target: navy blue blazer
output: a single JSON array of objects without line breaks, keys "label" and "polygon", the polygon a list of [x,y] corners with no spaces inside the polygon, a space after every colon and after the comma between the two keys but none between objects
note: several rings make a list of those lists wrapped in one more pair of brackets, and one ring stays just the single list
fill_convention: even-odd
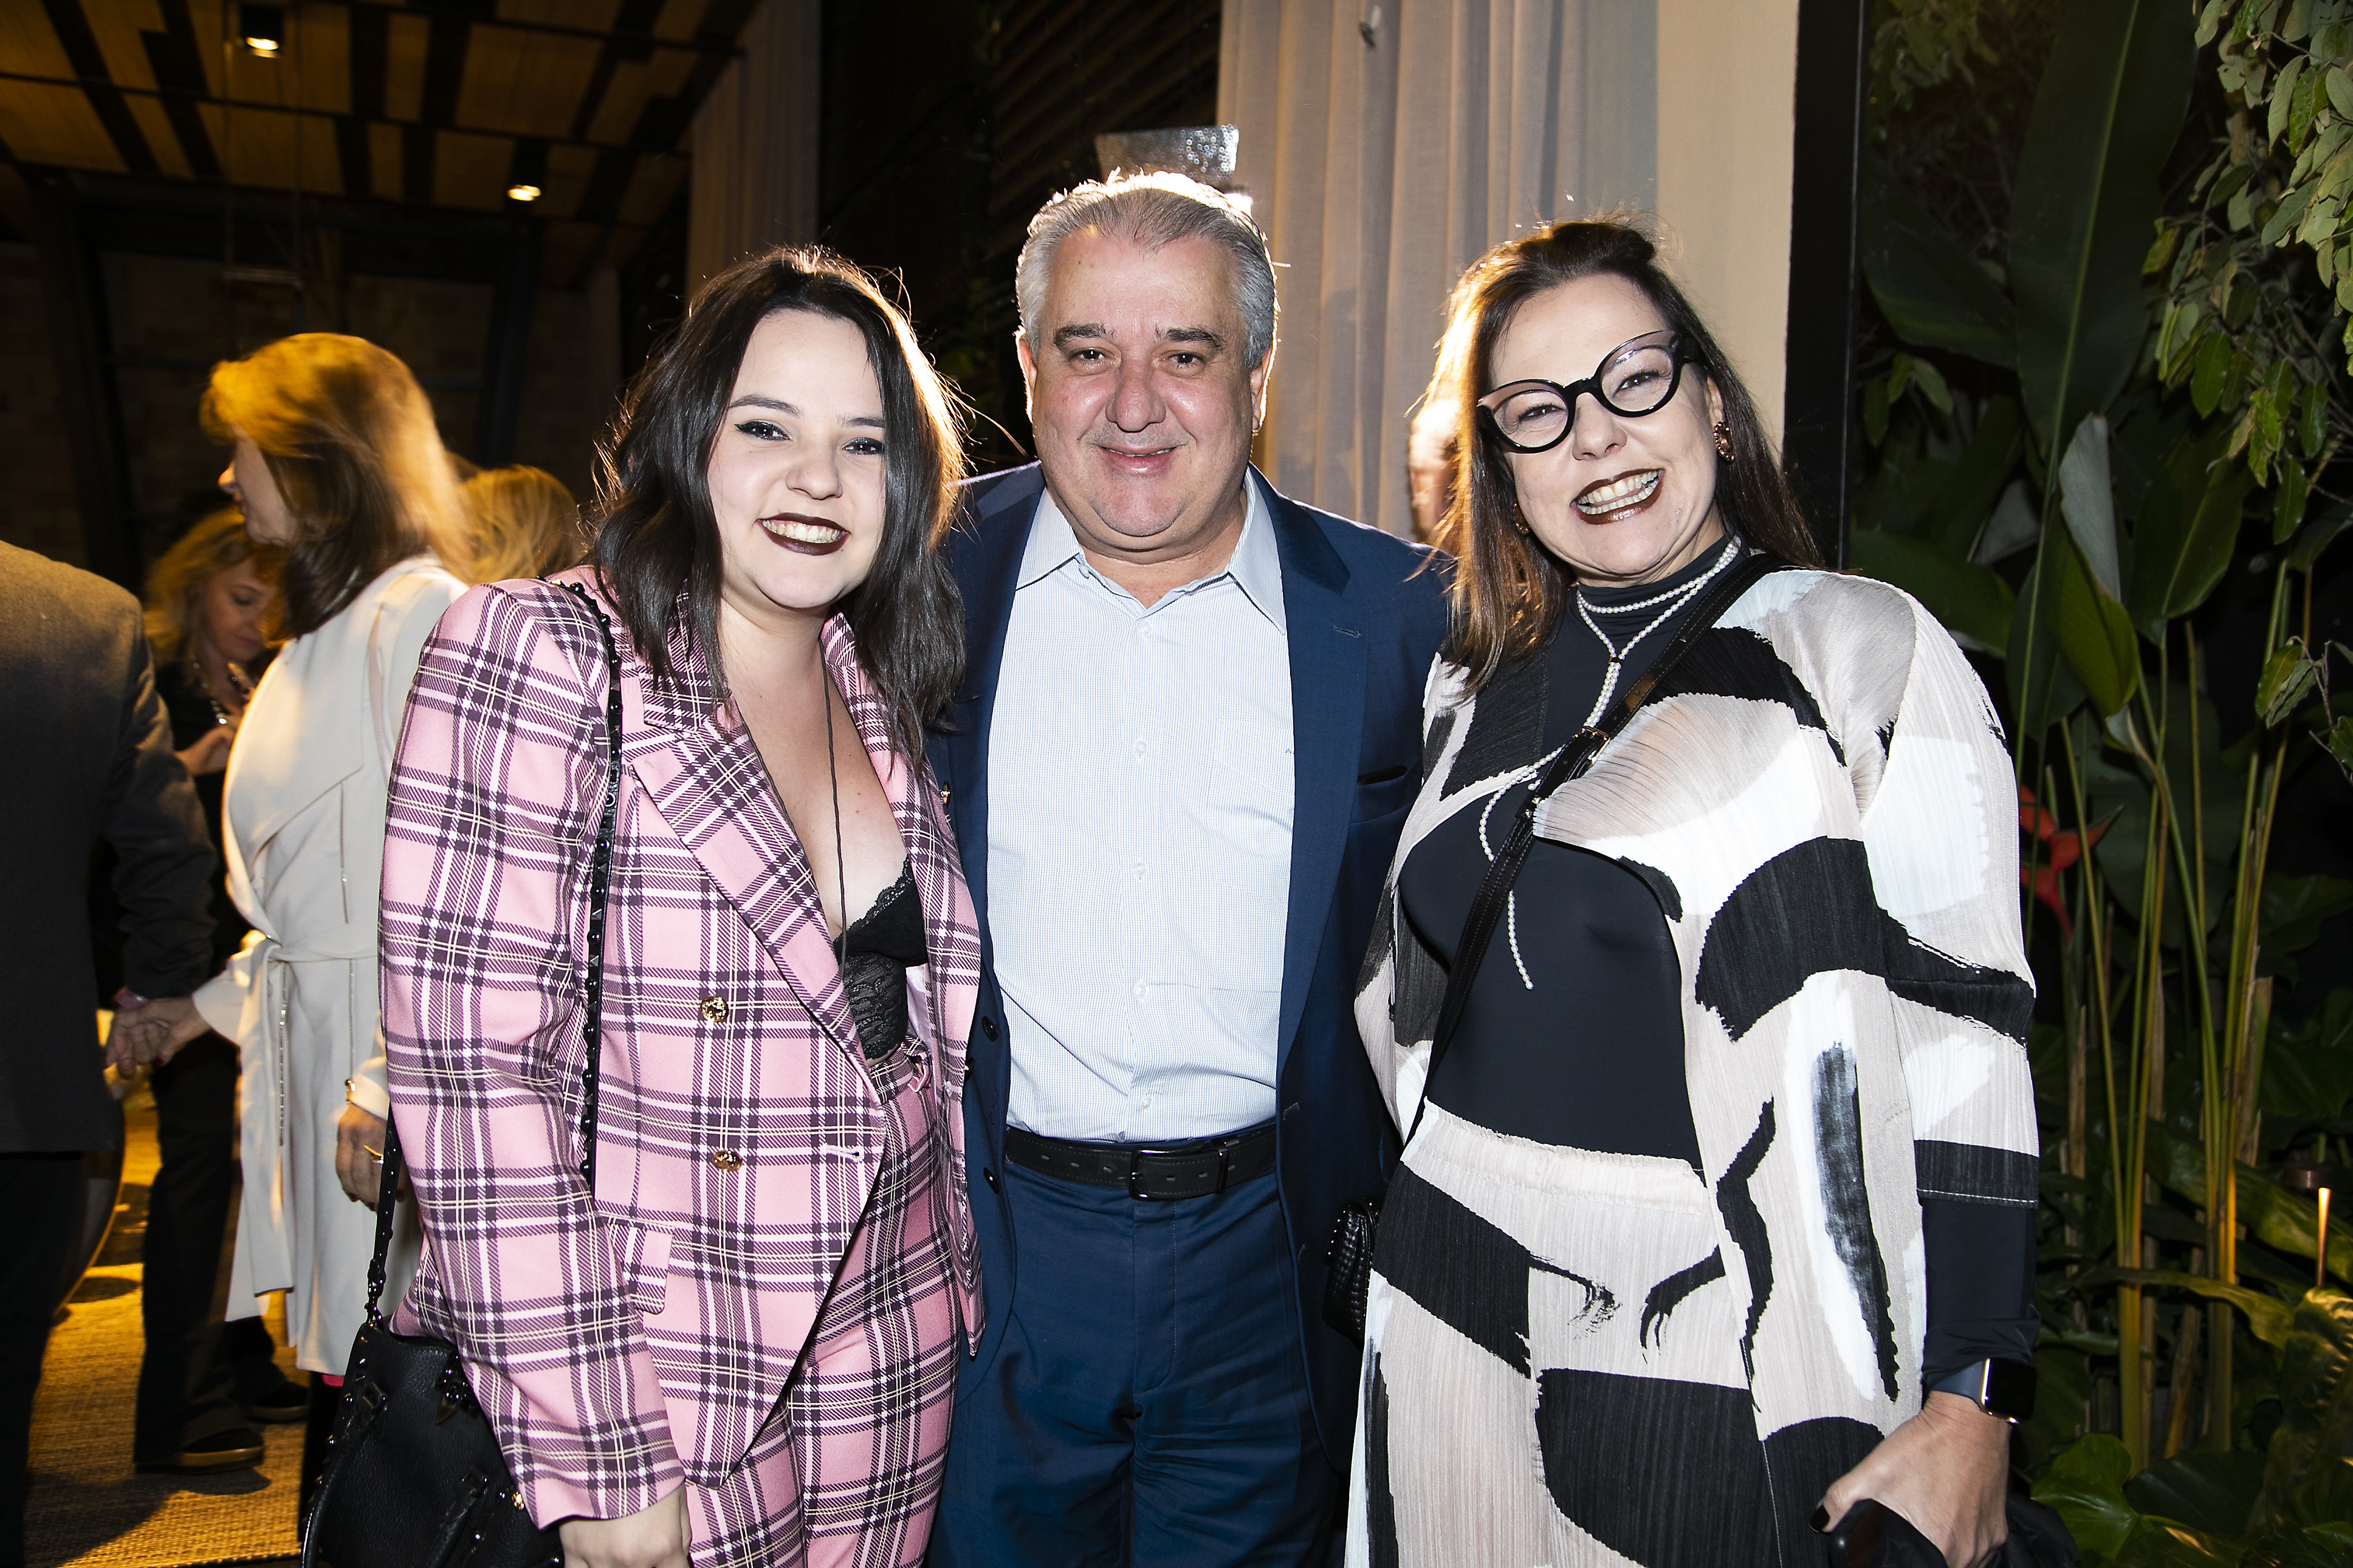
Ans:
[{"label": "navy blue blazer", "polygon": [[[1322,1321],[1325,1248],[1332,1221],[1343,1205],[1383,1194],[1399,1146],[1352,1016],[1352,994],[1401,826],[1419,785],[1420,703],[1428,670],[1447,630],[1445,556],[1282,498],[1252,469],[1265,491],[1282,568],[1294,722],[1294,822],[1278,1055],[1278,1181],[1294,1264],[1301,1342],[1326,1456],[1341,1468],[1350,1449],[1358,1376],[1358,1348]],[[952,705],[948,729],[931,737],[929,756],[947,802],[980,927],[983,973],[965,1098],[970,1186],[987,1305],[987,1327],[978,1354],[965,1364],[966,1393],[993,1357],[1018,1288],[1018,1244],[999,1181],[1011,1071],[989,933],[987,761],[992,712],[1017,577],[1044,482],[1036,464],[971,480],[946,554],[963,595],[967,631],[967,670]]]}]

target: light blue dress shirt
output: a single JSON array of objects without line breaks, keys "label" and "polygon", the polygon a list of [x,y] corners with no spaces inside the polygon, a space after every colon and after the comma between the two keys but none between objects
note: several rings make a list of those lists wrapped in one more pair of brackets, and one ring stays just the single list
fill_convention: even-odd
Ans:
[{"label": "light blue dress shirt", "polygon": [[1093,1142],[1168,1142],[1228,1133],[1272,1118],[1293,817],[1293,729],[1281,565],[1266,500],[1251,475],[1245,523],[1227,569],[1166,594],[1150,608],[1091,568],[1050,491],[1042,495],[1018,574],[990,725],[987,843],[991,939],[1011,1047],[1010,1123],[1041,1135]]}]

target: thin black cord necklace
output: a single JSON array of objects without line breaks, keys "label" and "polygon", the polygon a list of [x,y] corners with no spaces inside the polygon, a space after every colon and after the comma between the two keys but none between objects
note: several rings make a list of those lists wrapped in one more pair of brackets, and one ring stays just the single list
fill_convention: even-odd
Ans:
[{"label": "thin black cord necklace", "polygon": [[851,922],[846,894],[846,865],[844,858],[833,723],[834,689],[829,671],[821,669],[823,687],[829,787],[837,858],[837,888],[840,929],[833,942],[838,964],[846,954],[847,935]]}]

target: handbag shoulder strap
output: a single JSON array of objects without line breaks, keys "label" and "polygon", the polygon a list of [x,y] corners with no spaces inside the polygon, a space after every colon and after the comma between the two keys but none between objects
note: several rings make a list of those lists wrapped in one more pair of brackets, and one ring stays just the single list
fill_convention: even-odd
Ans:
[{"label": "handbag shoulder strap", "polygon": [[1467,1005],[1471,989],[1517,877],[1532,847],[1538,809],[1563,784],[1584,774],[1603,747],[1619,733],[1694,644],[1757,582],[1790,563],[1760,552],[1740,559],[1699,595],[1680,632],[1648,671],[1598,723],[1579,730],[1556,756],[1539,778],[1490,866],[1474,898],[1454,953],[1433,1035],[1430,1056],[1409,1141],[1428,1107],[1430,1090]]},{"label": "handbag shoulder strap", "polygon": [[[597,835],[590,862],[590,900],[583,1028],[585,1053],[580,1121],[581,1172],[593,1197],[605,939],[609,892],[610,866],[622,762],[621,670],[617,647],[603,606],[577,583],[563,585],[594,614],[605,651],[608,679],[606,701],[607,765]],[[404,1168],[396,1124],[387,1117],[365,1310],[368,1322],[383,1325],[380,1300],[385,1283],[396,1199]]]}]

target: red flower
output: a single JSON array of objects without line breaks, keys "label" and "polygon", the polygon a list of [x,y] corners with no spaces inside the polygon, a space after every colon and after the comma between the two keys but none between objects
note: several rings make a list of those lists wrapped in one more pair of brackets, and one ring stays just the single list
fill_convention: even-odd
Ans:
[{"label": "red flower", "polygon": [[2043,847],[2039,865],[2021,868],[2021,882],[2031,889],[2034,897],[2052,910],[2059,921],[2063,945],[2073,943],[2072,924],[2060,887],[2059,873],[2073,866],[2080,859],[2086,844],[2096,845],[2108,824],[2096,825],[2086,837],[2072,831],[2060,832],[2055,817],[2038,804],[2031,790],[2020,786],[2020,819],[2021,829],[2034,835]]}]

